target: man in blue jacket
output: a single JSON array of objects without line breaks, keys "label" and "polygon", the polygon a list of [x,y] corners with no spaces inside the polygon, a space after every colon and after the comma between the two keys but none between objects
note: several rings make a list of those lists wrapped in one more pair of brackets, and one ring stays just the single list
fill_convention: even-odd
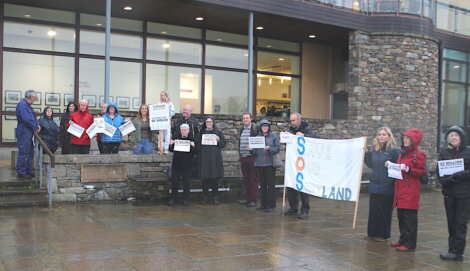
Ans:
[{"label": "man in blue jacket", "polygon": [[16,109],[17,124],[16,135],[18,150],[18,155],[16,167],[17,177],[23,179],[30,179],[34,176],[33,169],[34,150],[33,143],[33,133],[36,131],[41,131],[33,109],[31,106],[37,99],[37,93],[33,90],[27,90],[25,93],[25,98],[18,103]]}]

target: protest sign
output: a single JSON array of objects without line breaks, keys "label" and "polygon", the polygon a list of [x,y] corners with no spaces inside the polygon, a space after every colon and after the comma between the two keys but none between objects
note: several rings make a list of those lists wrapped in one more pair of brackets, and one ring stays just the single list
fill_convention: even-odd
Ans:
[{"label": "protest sign", "polygon": [[103,133],[105,128],[103,127],[105,127],[105,123],[104,118],[100,117],[99,118],[95,118],[94,120],[94,124],[96,124],[97,128],[97,133]]},{"label": "protest sign", "polygon": [[121,132],[122,136],[125,136],[134,131],[135,131],[135,128],[131,120],[127,122],[118,128]]},{"label": "protest sign", "polygon": [[402,174],[400,166],[400,164],[393,163],[389,163],[388,166],[388,177],[398,179],[403,180]]},{"label": "protest sign", "polygon": [[67,131],[68,132],[73,135],[79,138],[81,137],[85,129],[82,127],[73,122],[72,121]]},{"label": "protest sign", "polygon": [[461,158],[459,159],[455,159],[438,161],[439,172],[439,176],[441,177],[447,175],[451,175],[458,172],[464,171],[464,160],[465,159]]},{"label": "protest sign", "polygon": [[257,137],[249,137],[249,147],[252,149],[263,149],[265,146],[265,138],[264,136],[261,136]]},{"label": "protest sign", "polygon": [[190,140],[175,140],[174,143],[174,151],[185,152],[190,152]]},{"label": "protest sign", "polygon": [[201,144],[204,145],[217,145],[216,135],[214,134],[203,134],[202,136],[202,140]]},{"label": "protest sign", "polygon": [[170,130],[169,104],[167,103],[159,103],[157,104],[153,104],[149,105],[149,109],[150,125],[151,130]]},{"label": "protest sign", "polygon": [[289,144],[292,142],[292,134],[288,132],[281,132],[280,135],[280,143],[284,143]]},{"label": "protest sign", "polygon": [[114,134],[117,128],[107,123],[105,123],[105,128],[103,132],[106,135],[110,137],[112,137]]},{"label": "protest sign", "polygon": [[86,132],[88,135],[90,139],[94,137],[98,132],[97,133],[98,129],[97,126],[94,122],[86,131]]}]

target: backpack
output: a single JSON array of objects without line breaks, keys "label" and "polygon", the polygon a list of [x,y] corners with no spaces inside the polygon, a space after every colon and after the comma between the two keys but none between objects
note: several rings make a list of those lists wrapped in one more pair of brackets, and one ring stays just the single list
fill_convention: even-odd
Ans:
[{"label": "backpack", "polygon": [[[426,172],[425,175],[420,178],[421,185],[422,184],[428,184],[430,179],[430,176],[429,175],[427,163],[425,163]],[[413,162],[416,166],[416,158],[417,154],[416,153],[418,152],[415,152]]]}]

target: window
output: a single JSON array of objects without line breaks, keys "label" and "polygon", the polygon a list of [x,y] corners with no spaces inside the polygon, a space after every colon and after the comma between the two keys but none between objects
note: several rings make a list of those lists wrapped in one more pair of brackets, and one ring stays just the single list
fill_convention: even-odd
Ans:
[{"label": "window", "polygon": [[204,113],[207,114],[230,114],[239,115],[247,110],[247,97],[248,77],[246,72],[232,72],[206,69],[205,84],[205,89],[204,96],[205,94]]},{"label": "window", "polygon": [[206,33],[206,40],[209,41],[219,42],[235,44],[242,45],[248,45],[248,36],[246,35],[242,35],[223,32],[217,31],[207,30]]},{"label": "window", "polygon": [[[110,54],[114,57],[121,57],[138,59],[142,59],[142,46],[143,42],[141,37],[137,36],[113,33],[111,36],[111,49]],[[103,32],[80,30],[80,54],[101,55],[105,55],[105,33]]]},{"label": "window", "polygon": [[287,76],[277,76],[258,74],[257,77],[257,87],[256,110],[257,115],[289,117],[291,112],[298,112],[299,108],[299,79]]},{"label": "window", "polygon": [[188,38],[201,39],[202,33],[201,29],[172,25],[157,23],[149,22],[147,26],[147,29],[148,33],[178,37],[184,37]]},{"label": "window", "polygon": [[300,70],[299,65],[299,56],[295,55],[290,55],[277,53],[265,52],[260,51],[258,54],[258,60],[257,67],[258,71],[272,72],[276,73],[293,74],[299,74]]},{"label": "window", "polygon": [[[142,32],[143,28],[143,24],[142,21],[134,20],[119,18],[115,18],[111,17],[111,28],[113,29],[126,30],[131,31]],[[89,14],[80,14],[80,24],[86,26],[98,27],[105,28],[106,26],[106,16],[101,16]]]},{"label": "window", "polygon": [[186,42],[170,40],[163,39],[149,38],[147,41],[147,59],[152,60],[170,62],[184,63],[193,64],[201,64],[202,54],[202,46],[200,43]]},{"label": "window", "polygon": [[30,19],[46,21],[64,23],[68,23],[72,24],[75,23],[75,14],[74,12],[54,10],[50,9],[39,8],[8,4],[4,4],[4,15],[9,17],[13,17],[25,19]]},{"label": "window", "polygon": [[299,51],[300,53],[300,47],[299,43],[286,41],[270,39],[266,38],[258,38],[258,47],[260,48],[264,48],[280,50],[294,52],[298,53]]},{"label": "window", "polygon": [[231,68],[248,69],[248,53],[247,49],[241,49],[221,46],[207,45],[206,48],[206,65],[211,66],[229,67]]}]

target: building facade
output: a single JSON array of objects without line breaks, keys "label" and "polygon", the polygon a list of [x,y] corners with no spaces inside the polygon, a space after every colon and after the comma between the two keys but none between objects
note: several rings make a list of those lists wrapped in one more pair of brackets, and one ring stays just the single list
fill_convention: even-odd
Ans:
[{"label": "building facade", "polygon": [[[470,129],[470,65],[470,2],[462,0],[177,0],[111,0],[110,100],[115,101],[123,112],[130,114],[136,111],[141,103],[157,103],[161,90],[167,90],[178,111],[185,104],[193,105],[195,113],[219,115],[221,119],[238,118],[239,113],[250,110],[260,117],[277,118],[279,122],[291,112],[300,112],[326,138],[338,138],[374,135],[378,126],[390,126],[397,135],[412,127],[421,128],[426,135],[422,146],[430,158],[435,158],[443,133],[448,126],[455,125]],[[40,113],[45,106],[50,106],[57,112],[63,112],[68,101],[88,100],[91,109],[97,112],[104,101],[105,61],[105,16],[106,0],[37,0],[2,0],[1,5],[1,120],[1,146],[14,146],[16,122],[14,112],[16,104],[29,88],[40,92],[40,100],[33,106]],[[253,91],[248,92],[249,13],[254,17],[253,61]],[[248,108],[249,98],[253,100],[253,108]]]}]

